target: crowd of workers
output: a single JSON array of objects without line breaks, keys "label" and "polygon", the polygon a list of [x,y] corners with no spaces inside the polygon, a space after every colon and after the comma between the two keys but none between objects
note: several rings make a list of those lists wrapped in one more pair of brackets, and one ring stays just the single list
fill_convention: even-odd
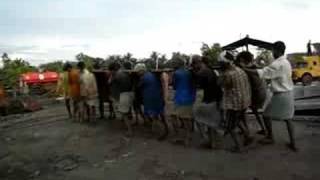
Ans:
[{"label": "crowd of workers", "polygon": [[[116,62],[109,66],[109,70],[102,73],[103,77],[94,74],[86,69],[84,62],[79,62],[76,68],[67,63],[64,68],[64,73],[61,77],[60,86],[63,90],[69,115],[75,121],[95,121],[95,115],[96,107],[100,106],[100,114],[103,118],[103,104],[106,99],[109,103],[110,116],[114,118],[116,112],[118,118],[125,123],[128,136],[133,136],[132,126],[134,122],[132,113],[135,112],[136,122],[138,117],[142,117],[145,123],[158,121],[162,122],[164,128],[159,140],[165,139],[169,133],[169,123],[173,124],[174,129],[182,125],[186,132],[183,141],[186,146],[191,142],[191,134],[196,124],[201,134],[207,133],[207,145],[212,148],[217,148],[220,134],[218,129],[223,129],[224,136],[230,134],[235,144],[233,151],[241,151],[242,147],[251,144],[253,140],[246,118],[246,112],[250,108],[255,115],[261,129],[257,133],[266,136],[258,142],[265,144],[274,144],[272,119],[284,120],[287,124],[290,140],[288,147],[293,150],[297,150],[295,143],[293,126],[291,121],[294,114],[293,83],[291,77],[291,66],[285,55],[285,44],[279,40],[273,44],[273,51],[274,61],[269,65],[261,69],[256,67],[251,53],[246,51],[235,55],[231,52],[225,51],[220,54],[218,59],[220,70],[212,70],[209,66],[207,58],[193,55],[191,64],[188,68],[182,59],[176,63],[176,67],[173,72],[160,71],[156,72],[148,70],[143,63],[139,63],[132,67],[130,63],[120,64]],[[174,88],[174,112],[175,120],[170,122],[167,118],[169,114],[166,109],[169,103],[169,84]],[[197,98],[196,93],[198,89],[203,90],[203,98],[201,103],[195,103]],[[243,135],[244,142],[239,143],[239,134]],[[272,97],[267,102],[268,90],[272,93]],[[260,108],[264,110],[262,116],[258,115]],[[102,98],[102,94],[107,94],[106,98]]]}]

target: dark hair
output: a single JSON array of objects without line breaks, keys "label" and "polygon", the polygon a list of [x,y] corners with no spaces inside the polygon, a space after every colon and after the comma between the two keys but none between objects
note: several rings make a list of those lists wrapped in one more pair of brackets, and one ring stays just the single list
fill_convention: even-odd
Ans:
[{"label": "dark hair", "polygon": [[183,59],[182,58],[179,58],[175,59],[175,68],[180,68],[185,66],[185,63]]},{"label": "dark hair", "polygon": [[204,64],[208,66],[210,61],[208,57],[206,56],[202,56],[201,60]]},{"label": "dark hair", "polygon": [[131,70],[132,68],[132,63],[127,61],[125,63],[124,61],[123,67],[127,70]]},{"label": "dark hair", "polygon": [[273,44],[273,49],[277,51],[283,55],[285,52],[286,48],[285,43],[281,41],[278,41]]},{"label": "dark hair", "polygon": [[244,51],[242,52],[237,55],[236,62],[239,63],[240,63],[240,60],[243,59],[245,63],[248,63],[253,61],[253,55],[248,51]]},{"label": "dark hair", "polygon": [[193,55],[192,58],[192,62],[201,61],[201,59],[202,59],[200,55]]},{"label": "dark hair", "polygon": [[84,69],[85,67],[85,63],[83,61],[79,61],[81,62],[78,62],[77,67],[80,69]]},{"label": "dark hair", "polygon": [[229,60],[232,61],[234,61],[234,57],[231,53],[227,51],[224,57]]},{"label": "dark hair", "polygon": [[101,64],[99,62],[95,62],[93,66],[94,69],[100,69],[101,68]]},{"label": "dark hair", "polygon": [[67,70],[72,68],[72,65],[68,62],[66,62],[63,67],[63,71],[67,71]]},{"label": "dark hair", "polygon": [[121,66],[118,62],[114,62],[109,65],[109,70],[114,71],[116,71],[120,69],[121,67]]}]

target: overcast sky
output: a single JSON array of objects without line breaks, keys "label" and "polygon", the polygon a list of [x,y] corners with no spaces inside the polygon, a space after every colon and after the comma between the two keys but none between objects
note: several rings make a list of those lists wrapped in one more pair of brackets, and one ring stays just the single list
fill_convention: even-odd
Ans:
[{"label": "overcast sky", "polygon": [[217,0],[80,0],[0,0],[0,53],[6,52],[12,57],[20,57],[28,60],[34,65],[58,59],[72,60],[77,53],[81,52],[96,57],[106,57],[113,54],[123,54],[130,51],[136,57],[149,56],[152,50],[169,55],[174,51],[180,51],[188,54],[199,53],[201,42],[212,43],[218,42],[223,46],[249,34],[253,38],[269,41],[283,40],[287,45],[288,52],[306,51],[306,44],[309,39],[315,42],[320,40],[320,27],[319,18],[320,0],[314,0]]}]

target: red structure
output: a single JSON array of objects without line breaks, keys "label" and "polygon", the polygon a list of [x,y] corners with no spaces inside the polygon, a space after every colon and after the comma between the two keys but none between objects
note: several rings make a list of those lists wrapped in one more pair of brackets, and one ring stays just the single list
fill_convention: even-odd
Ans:
[{"label": "red structure", "polygon": [[37,84],[53,83],[57,83],[57,82],[59,78],[59,74],[57,72],[53,72],[47,71],[42,73],[36,72],[31,72],[25,73],[21,75],[21,80],[22,82],[28,84],[26,85]]}]

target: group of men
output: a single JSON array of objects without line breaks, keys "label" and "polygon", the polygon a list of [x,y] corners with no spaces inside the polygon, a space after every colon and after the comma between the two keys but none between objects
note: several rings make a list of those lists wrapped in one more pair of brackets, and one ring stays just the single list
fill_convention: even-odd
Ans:
[{"label": "group of men", "polygon": [[[183,60],[177,61],[175,71],[170,73],[164,71],[150,72],[143,63],[139,63],[132,67],[130,63],[126,63],[122,66],[117,62],[110,64],[106,86],[110,87],[110,102],[119,114],[126,126],[128,136],[133,136],[132,123],[132,112],[136,112],[136,117],[141,116],[145,122],[154,122],[160,120],[164,126],[164,132],[158,139],[163,140],[169,135],[169,122],[173,124],[175,129],[182,125],[186,130],[184,141],[185,145],[190,144],[191,134],[196,124],[201,133],[207,131],[208,147],[217,148],[218,129],[223,127],[225,136],[230,134],[235,144],[234,151],[241,151],[242,147],[250,144],[253,140],[246,118],[246,113],[249,108],[253,111],[261,128],[257,133],[266,136],[258,142],[266,144],[274,143],[272,127],[272,119],[286,120],[290,139],[289,148],[296,150],[293,128],[291,121],[294,114],[293,83],[291,77],[291,66],[285,56],[285,44],[279,40],[273,46],[274,61],[266,67],[259,69],[255,66],[252,53],[242,52],[235,56],[232,52],[225,51],[220,54],[218,60],[221,69],[215,71],[210,68],[208,59],[200,56],[193,56],[191,66],[187,67]],[[97,86],[93,75],[80,62],[77,69],[66,65],[65,69],[64,82],[69,85],[66,96],[72,99],[75,108],[72,115],[68,105],[69,114],[74,116],[78,113],[78,103],[83,106],[88,118],[93,117],[98,99]],[[177,121],[168,121],[167,107],[169,103],[169,84],[174,88],[174,116]],[[197,98],[197,89],[203,89],[202,103],[195,103]],[[240,144],[237,129],[244,137],[244,142]],[[272,92],[272,97],[267,103],[267,88]],[[263,117],[259,116],[258,110],[264,109]],[[65,103],[69,105],[71,101],[67,98]]]},{"label": "group of men", "polygon": [[63,69],[65,71],[60,75],[60,79],[58,83],[57,90],[60,94],[62,92],[64,96],[65,100],[66,107],[68,111],[69,117],[70,118],[77,122],[90,121],[95,121],[96,109],[95,109],[98,103],[98,94],[96,80],[93,74],[87,70],[84,62],[79,62],[75,68],[70,63],[66,63]]}]

